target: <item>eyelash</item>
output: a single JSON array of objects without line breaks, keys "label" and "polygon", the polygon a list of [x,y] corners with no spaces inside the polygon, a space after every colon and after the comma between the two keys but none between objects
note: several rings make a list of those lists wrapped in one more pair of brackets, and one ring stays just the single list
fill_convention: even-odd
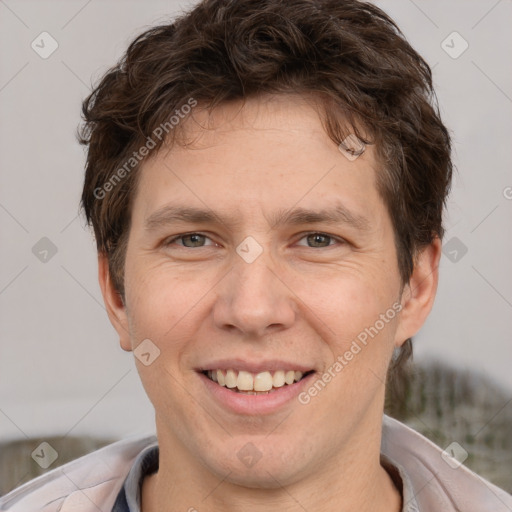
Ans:
[{"label": "eyelash", "polygon": [[[335,241],[340,244],[344,244],[347,242],[345,240],[323,232],[313,231],[302,234],[300,240],[312,235],[318,235],[329,238],[331,241]],[[190,232],[175,236],[168,240],[164,241],[163,245],[167,247],[174,243],[176,241],[192,235],[199,235],[211,240],[208,236],[202,233],[198,232]],[[185,249],[197,249],[206,247],[210,246],[188,247],[182,245],[179,246]],[[307,248],[314,249],[323,249],[328,248],[333,246],[333,244],[329,244],[328,246],[324,247],[312,247],[306,246]]]}]

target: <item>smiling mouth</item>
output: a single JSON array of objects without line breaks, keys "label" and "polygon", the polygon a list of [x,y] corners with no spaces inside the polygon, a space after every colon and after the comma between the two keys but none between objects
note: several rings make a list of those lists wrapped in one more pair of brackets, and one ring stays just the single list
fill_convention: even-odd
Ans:
[{"label": "smiling mouth", "polygon": [[314,372],[314,369],[304,373],[300,371],[288,370],[290,371],[280,370],[274,372],[266,371],[255,374],[243,370],[239,371],[230,369],[228,370],[208,370],[202,371],[203,375],[219,385],[237,393],[252,395],[268,394],[277,391],[281,388],[295,384]]}]

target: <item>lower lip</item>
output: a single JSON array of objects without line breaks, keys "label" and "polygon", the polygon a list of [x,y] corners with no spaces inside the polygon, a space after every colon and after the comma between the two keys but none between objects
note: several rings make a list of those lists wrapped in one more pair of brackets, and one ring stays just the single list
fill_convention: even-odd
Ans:
[{"label": "lower lip", "polygon": [[253,415],[270,414],[278,410],[297,397],[303,389],[307,387],[311,378],[316,374],[313,373],[305,377],[298,382],[290,385],[285,385],[270,393],[266,394],[251,395],[232,391],[228,388],[220,385],[210,379],[202,373],[197,373],[204,383],[207,390],[220,405],[238,414]]}]

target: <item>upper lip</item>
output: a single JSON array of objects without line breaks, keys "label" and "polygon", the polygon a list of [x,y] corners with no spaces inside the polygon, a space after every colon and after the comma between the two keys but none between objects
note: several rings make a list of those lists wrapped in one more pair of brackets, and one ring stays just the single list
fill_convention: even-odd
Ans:
[{"label": "upper lip", "polygon": [[229,359],[225,359],[217,360],[205,363],[198,367],[197,371],[202,372],[210,370],[230,370],[245,371],[256,374],[266,371],[274,372],[280,370],[288,371],[292,370],[296,371],[307,372],[314,370],[313,366],[306,366],[300,363],[296,363],[288,361],[275,359],[262,361],[249,361],[246,359],[233,358]]}]

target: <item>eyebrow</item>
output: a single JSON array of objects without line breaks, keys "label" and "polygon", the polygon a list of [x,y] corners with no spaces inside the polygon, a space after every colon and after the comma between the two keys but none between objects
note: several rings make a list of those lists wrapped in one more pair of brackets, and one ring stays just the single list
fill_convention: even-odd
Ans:
[{"label": "eyebrow", "polygon": [[[334,208],[317,210],[311,210],[299,207],[286,210],[279,210],[267,218],[271,229],[286,225],[297,225],[321,223],[334,224],[345,224],[361,231],[369,231],[371,227],[370,221],[362,215],[351,211],[341,204],[337,204]],[[240,224],[241,219],[236,217],[227,217],[207,209],[183,206],[168,205],[152,213],[145,221],[144,226],[145,231],[155,231],[177,222],[221,224],[232,228]]]}]

